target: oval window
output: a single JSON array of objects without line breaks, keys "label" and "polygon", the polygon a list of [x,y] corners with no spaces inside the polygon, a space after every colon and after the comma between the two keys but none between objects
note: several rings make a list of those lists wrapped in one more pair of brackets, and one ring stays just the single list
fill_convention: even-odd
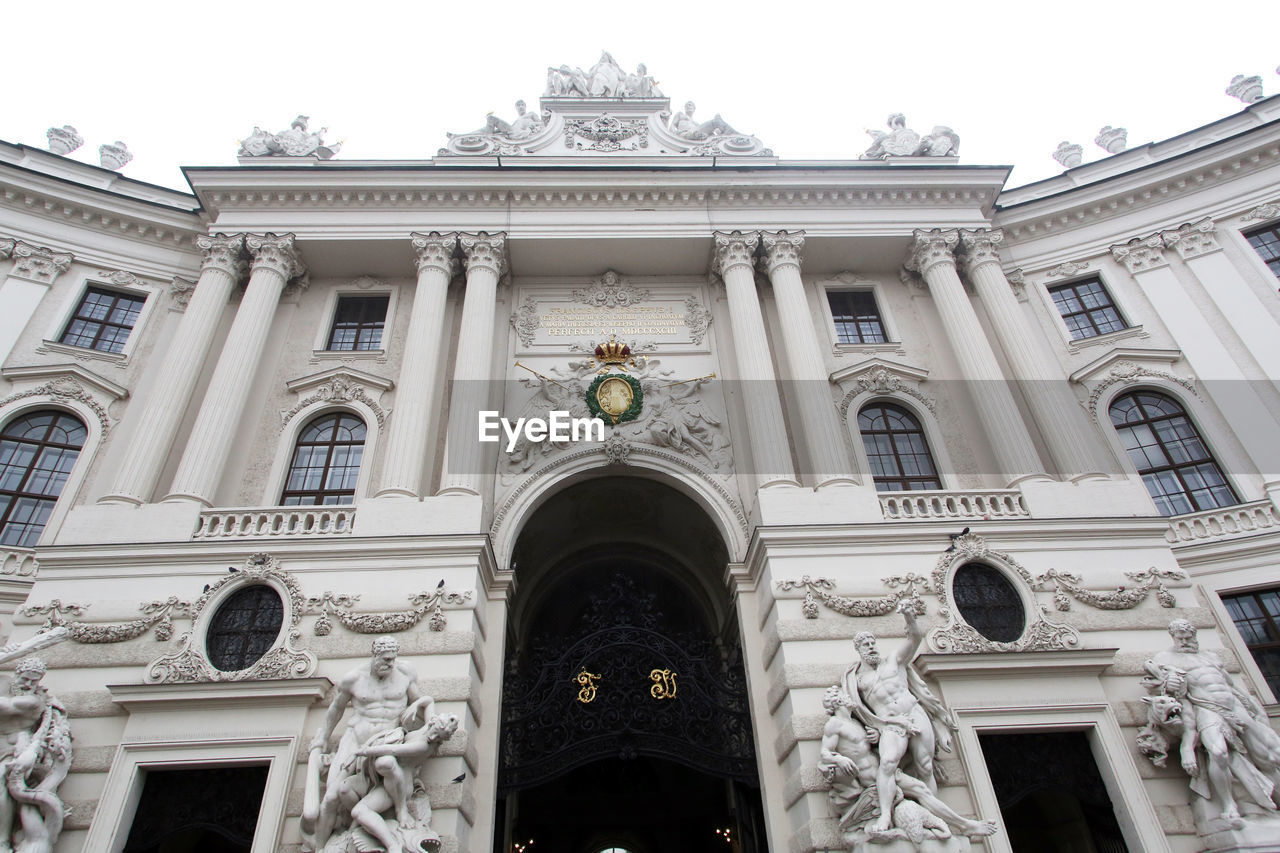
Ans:
[{"label": "oval window", "polygon": [[278,639],[283,622],[283,603],[279,594],[273,587],[263,584],[252,584],[232,594],[216,609],[206,635],[206,651],[211,664],[219,671],[232,672],[248,669],[268,652]]},{"label": "oval window", "polygon": [[1025,628],[1025,614],[1022,600],[1013,585],[1003,573],[993,567],[982,564],[966,564],[956,571],[952,584],[953,595],[957,609],[964,620],[984,637],[995,642],[1013,642],[1020,638]]}]

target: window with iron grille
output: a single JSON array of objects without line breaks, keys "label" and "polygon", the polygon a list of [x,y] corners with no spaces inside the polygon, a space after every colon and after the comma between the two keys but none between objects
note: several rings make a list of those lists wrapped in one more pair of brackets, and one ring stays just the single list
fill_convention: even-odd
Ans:
[{"label": "window with iron grille", "polygon": [[859,428],[877,491],[940,489],[941,485],[920,423],[903,408],[890,404],[876,403],[863,408],[858,415]]},{"label": "window with iron grille", "polygon": [[1140,391],[1117,398],[1110,406],[1110,418],[1129,456],[1141,476],[1162,515],[1175,515],[1237,504],[1238,499],[1181,405],[1171,397],[1154,391]]},{"label": "window with iron grille", "polygon": [[206,633],[206,651],[210,662],[218,671],[233,672],[248,669],[266,654],[278,639],[283,620],[283,606],[279,593],[269,585],[258,583],[243,588],[230,595],[215,611]]},{"label": "window with iron grille", "polygon": [[1106,334],[1128,328],[1100,278],[1092,278],[1049,288],[1049,292],[1073,339],[1077,340]]},{"label": "window with iron grille", "polygon": [[338,299],[327,347],[331,351],[364,351],[381,349],[382,338],[389,301],[389,295],[374,296],[342,296]]},{"label": "window with iron grille", "polygon": [[308,424],[299,434],[280,504],[285,506],[308,505],[336,505],[353,503],[366,435],[366,426],[359,417],[347,413],[337,413],[319,417]]},{"label": "window with iron grille", "polygon": [[1280,588],[1276,588],[1222,596],[1222,601],[1268,684],[1274,697],[1280,698]]},{"label": "window with iron grille", "polygon": [[1280,223],[1257,229],[1246,233],[1245,237],[1273,273],[1280,279]]},{"label": "window with iron grille", "polygon": [[969,563],[957,569],[952,581],[952,595],[961,618],[985,638],[995,642],[1014,642],[1022,636],[1026,623],[1023,601],[1007,577],[996,568],[981,563]]},{"label": "window with iron grille", "polygon": [[112,353],[122,352],[145,302],[145,297],[91,286],[86,292],[60,338],[60,343]]},{"label": "window with iron grille", "polygon": [[849,291],[833,290],[826,293],[839,342],[852,344],[863,343],[886,343],[887,338],[873,292],[864,290],[853,290]]},{"label": "window with iron grille", "polygon": [[36,545],[85,441],[87,432],[82,421],[64,412],[49,410],[23,415],[9,422],[0,434],[0,545],[31,547]]}]

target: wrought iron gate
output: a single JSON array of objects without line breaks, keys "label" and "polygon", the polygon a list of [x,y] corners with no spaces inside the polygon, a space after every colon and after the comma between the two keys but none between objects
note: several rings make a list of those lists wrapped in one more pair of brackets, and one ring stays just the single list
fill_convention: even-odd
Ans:
[{"label": "wrought iron gate", "polygon": [[721,648],[704,630],[668,630],[651,599],[633,579],[619,574],[601,595],[593,597],[581,623],[540,642],[509,660],[504,689],[500,778],[502,793],[537,785],[598,758],[646,756],[667,759],[710,774],[741,781],[753,786],[758,784],[744,673],[738,650]]}]

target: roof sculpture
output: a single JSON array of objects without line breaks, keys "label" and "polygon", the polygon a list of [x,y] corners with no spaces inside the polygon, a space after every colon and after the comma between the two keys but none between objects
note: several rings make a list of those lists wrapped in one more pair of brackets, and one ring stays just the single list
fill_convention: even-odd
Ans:
[{"label": "roof sculpture", "polygon": [[596,156],[621,155],[656,157],[774,156],[756,136],[739,132],[718,115],[704,122],[693,118],[695,105],[690,101],[678,113],[671,110],[670,99],[663,94],[643,63],[633,72],[626,72],[608,52],[603,52],[599,60],[588,70],[563,65],[548,68],[546,85],[538,113],[528,111],[524,101],[516,101],[516,117],[509,122],[494,115],[487,116],[484,126],[474,131],[448,134],[448,142],[437,156]]}]

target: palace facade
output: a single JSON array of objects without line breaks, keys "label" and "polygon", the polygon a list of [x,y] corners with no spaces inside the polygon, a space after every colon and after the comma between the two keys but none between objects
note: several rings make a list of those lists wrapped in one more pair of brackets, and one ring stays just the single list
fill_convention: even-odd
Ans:
[{"label": "palace facade", "polygon": [[[191,193],[151,186],[43,149],[0,142],[1,635],[16,644],[58,628],[67,636],[39,651],[74,738],[57,852],[356,849],[347,801],[326,849],[313,814],[328,747],[311,749],[333,697],[351,697],[344,675],[368,663],[373,639],[388,634],[438,713],[460,721],[417,774],[442,850],[550,853],[705,850],[807,853],[855,846],[833,800],[824,696],[859,658],[853,638],[869,630],[889,658],[915,642],[900,609],[923,610],[917,672],[955,722],[934,766],[940,799],[962,817],[996,822],[991,837],[859,842],[855,849],[1174,851],[1280,849],[1278,822],[1250,799],[1241,762],[1274,776],[1264,757],[1230,744],[1223,762],[1243,818],[1223,821],[1221,780],[1151,760],[1153,731],[1213,738],[1208,706],[1153,681],[1145,662],[1170,648],[1169,622],[1187,619],[1265,724],[1280,699],[1280,98],[1267,98],[1176,138],[1113,153],[1025,187],[1007,188],[1008,167],[962,164],[954,131],[916,134],[897,116],[862,159],[789,162],[723,120],[675,110],[641,69],[629,75],[605,58],[589,71],[553,68],[538,111],[450,137],[437,156],[413,162],[344,161],[299,119],[289,131],[246,138],[238,166],[186,168]],[[516,423],[556,412],[604,420],[604,436],[553,441]],[[1150,696],[1167,697],[1183,721],[1152,721]],[[482,412],[509,422],[481,441]]]}]

